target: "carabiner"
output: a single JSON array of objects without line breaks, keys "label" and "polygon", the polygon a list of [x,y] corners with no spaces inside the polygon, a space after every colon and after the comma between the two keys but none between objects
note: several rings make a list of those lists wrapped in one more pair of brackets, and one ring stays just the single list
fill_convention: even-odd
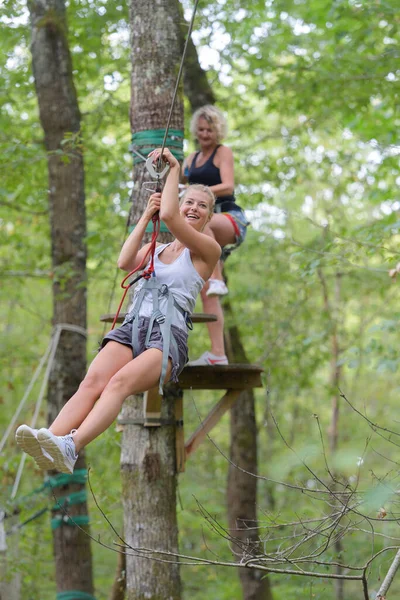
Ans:
[{"label": "carabiner", "polygon": [[153,162],[153,158],[151,155],[146,161],[145,165],[146,165],[147,170],[153,179],[161,179],[166,175],[170,168],[168,163],[166,163],[164,169],[160,172],[159,173],[156,169],[155,163]]}]

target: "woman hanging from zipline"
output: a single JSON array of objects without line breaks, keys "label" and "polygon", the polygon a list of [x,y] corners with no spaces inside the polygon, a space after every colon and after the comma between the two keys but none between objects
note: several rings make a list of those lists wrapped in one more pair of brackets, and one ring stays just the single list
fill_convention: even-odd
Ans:
[{"label": "woman hanging from zipline", "polygon": [[229,363],[225,354],[223,333],[224,325],[224,318],[220,298],[228,292],[222,273],[222,261],[226,260],[232,250],[237,247],[244,241],[248,222],[242,209],[236,204],[234,194],[234,164],[232,151],[226,146],[220,143],[227,133],[227,124],[223,114],[215,106],[207,105],[198,109],[193,115],[191,122],[191,133],[198,141],[200,150],[191,154],[184,162],[182,182],[192,184],[202,184],[208,186],[216,197],[216,201],[212,218],[205,228],[205,232],[216,240],[222,248],[222,256],[201,294],[204,312],[217,315],[217,321],[207,323],[208,330],[211,343],[211,352],[206,351],[200,358],[189,363],[191,365],[219,365]]},{"label": "woman hanging from zipline", "polygon": [[[65,405],[49,429],[44,428],[37,430],[23,424],[16,430],[16,441],[22,449],[36,459],[41,468],[56,469],[65,473],[72,473],[79,451],[109,427],[117,416],[125,399],[130,395],[143,392],[167,381],[176,381],[187,360],[187,346],[188,324],[199,292],[212,273],[220,257],[221,249],[218,243],[203,231],[212,216],[215,202],[214,194],[204,185],[190,185],[179,203],[178,194],[180,164],[166,148],[162,156],[170,168],[163,192],[152,194],[141,218],[123,246],[118,261],[118,267],[129,272],[141,264],[149,251],[149,244],[140,247],[147,226],[157,212],[176,238],[171,244],[157,244],[154,259],[154,276],[140,282],[135,289],[133,303],[122,326],[108,333],[102,343],[102,348],[95,358],[78,390]],[[159,161],[160,149],[151,152],[154,162]]]}]

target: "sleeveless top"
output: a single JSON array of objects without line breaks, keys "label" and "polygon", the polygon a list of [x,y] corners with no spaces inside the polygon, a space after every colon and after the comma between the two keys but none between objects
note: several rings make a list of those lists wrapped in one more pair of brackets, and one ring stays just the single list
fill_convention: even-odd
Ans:
[{"label": "sleeveless top", "polygon": [[[196,152],[188,171],[188,178],[189,184],[194,184],[196,183],[211,186],[217,185],[223,183],[220,174],[220,169],[214,165],[213,160],[220,145],[218,145],[204,164],[199,167],[196,167],[196,162],[200,152]],[[227,202],[234,203],[235,199],[234,195],[216,196],[216,205]]]},{"label": "sleeveless top", "polygon": [[[166,284],[181,308],[191,314],[194,309],[197,297],[205,282],[194,267],[190,254],[190,250],[186,247],[183,251],[172,264],[165,264],[158,258],[160,253],[170,244],[162,244],[156,248],[154,261],[156,280],[161,284]],[[140,307],[139,316],[150,317],[153,310],[152,294],[149,290],[146,294]],[[187,327],[184,316],[175,308],[172,320],[172,324],[186,331]],[[143,285],[145,280],[141,279],[135,288],[134,293],[133,301],[127,312],[129,312],[134,304],[138,294]],[[165,315],[167,301],[166,297],[159,297],[159,308]]]}]

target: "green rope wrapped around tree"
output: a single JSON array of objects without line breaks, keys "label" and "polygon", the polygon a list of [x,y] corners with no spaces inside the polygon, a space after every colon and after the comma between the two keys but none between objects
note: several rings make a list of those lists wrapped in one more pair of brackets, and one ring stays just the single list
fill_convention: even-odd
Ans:
[{"label": "green rope wrapped around tree", "polygon": [[69,590],[71,591],[66,591],[58,593],[57,592],[56,599],[57,600],[96,600],[96,598],[90,594],[85,592],[83,592],[76,590]]},{"label": "green rope wrapped around tree", "polygon": [[54,517],[51,521],[51,528],[53,531],[58,528],[65,525],[74,527],[75,526],[83,526],[89,524],[90,520],[88,515],[75,515],[77,516],[61,515],[63,516]]},{"label": "green rope wrapped around tree", "polygon": [[87,480],[87,469],[77,469],[71,474],[61,473],[53,477],[51,477],[44,483],[44,488],[49,488],[54,489],[65,485],[72,484],[85,484]]},{"label": "green rope wrapped around tree", "polygon": [[52,508],[53,511],[58,510],[62,507],[76,505],[84,503],[87,499],[87,494],[85,489],[80,491],[71,493],[67,495],[57,498],[57,502]]},{"label": "green rope wrapped around tree", "polygon": [[[165,134],[165,129],[156,129],[137,132],[132,135],[132,148],[136,149],[139,153],[145,157],[154,149],[162,146]],[[183,148],[184,131],[175,129],[169,129],[165,144],[171,151],[174,156],[180,161],[184,159]],[[133,160],[135,165],[141,163],[142,159],[133,153]]]},{"label": "green rope wrapped around tree", "polygon": [[16,500],[16,505],[22,505],[27,503],[32,496],[37,495],[45,491],[49,488],[54,489],[70,484],[85,484],[87,480],[87,469],[76,469],[73,474],[65,474],[61,473],[57,475],[46,480],[45,483],[28,494]]}]

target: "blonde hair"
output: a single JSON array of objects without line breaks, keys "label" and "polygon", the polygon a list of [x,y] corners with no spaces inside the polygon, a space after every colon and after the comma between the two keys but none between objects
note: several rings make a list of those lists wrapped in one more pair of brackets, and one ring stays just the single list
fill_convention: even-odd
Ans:
[{"label": "blonde hair", "polygon": [[209,204],[210,216],[213,214],[216,200],[215,195],[209,187],[202,184],[193,184],[188,186],[188,187],[182,196],[179,204],[181,205],[189,192],[192,190],[196,190],[205,193],[208,197],[210,201]]},{"label": "blonde hair", "polygon": [[217,134],[217,143],[221,142],[227,135],[227,122],[222,112],[214,106],[210,105],[206,105],[196,110],[193,115],[191,120],[190,129],[192,136],[196,139],[199,119],[203,118],[210,124]]}]

